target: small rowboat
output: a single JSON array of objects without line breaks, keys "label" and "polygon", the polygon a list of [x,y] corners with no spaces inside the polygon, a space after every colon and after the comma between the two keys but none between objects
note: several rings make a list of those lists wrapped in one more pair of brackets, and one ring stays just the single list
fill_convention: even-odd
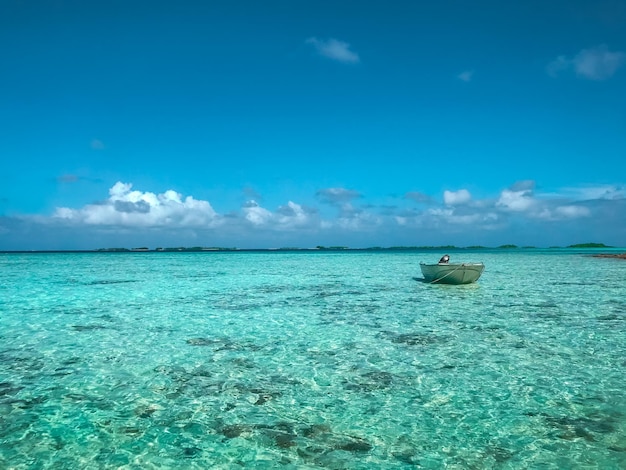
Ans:
[{"label": "small rowboat", "polygon": [[434,264],[428,264],[420,262],[420,267],[423,275],[426,282],[431,283],[460,284],[469,284],[477,281],[483,272],[485,267],[483,263],[455,263],[441,262]]}]

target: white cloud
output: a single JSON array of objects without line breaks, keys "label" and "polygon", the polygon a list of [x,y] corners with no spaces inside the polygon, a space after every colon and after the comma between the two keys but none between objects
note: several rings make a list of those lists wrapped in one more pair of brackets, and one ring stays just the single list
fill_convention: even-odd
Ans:
[{"label": "white cloud", "polygon": [[535,219],[550,221],[555,221],[567,219],[575,219],[589,216],[591,212],[589,208],[575,203],[581,199],[576,197],[571,197],[574,193],[582,194],[580,191],[562,190],[555,194],[545,194],[540,198],[536,198],[533,190],[535,185],[534,181],[529,180],[517,182],[509,188],[502,191],[495,205],[498,208],[506,212],[523,214],[528,220]]},{"label": "white cloud", "polygon": [[455,192],[446,190],[443,194],[445,204],[450,206],[455,205],[465,204],[471,200],[471,195],[469,191],[465,189],[460,190]]},{"label": "white cloud", "polygon": [[575,56],[573,61],[575,68],[577,74],[586,78],[594,80],[604,80],[611,77],[615,73],[617,69],[623,65],[626,60],[626,54],[619,52],[610,52],[606,46],[601,46],[591,49],[585,49]]},{"label": "white cloud", "polygon": [[383,218],[376,215],[370,212],[362,211],[345,212],[332,223],[330,227],[338,227],[344,230],[354,231],[367,230],[372,230],[383,223]]},{"label": "white cloud", "polygon": [[272,213],[268,210],[262,207],[254,200],[251,200],[246,203],[242,209],[246,219],[247,220],[254,225],[258,226],[268,224],[272,219]]},{"label": "white cloud", "polygon": [[312,211],[307,211],[300,205],[290,201],[284,206],[280,206],[276,212],[274,213],[262,207],[255,201],[251,200],[246,203],[242,209],[246,220],[250,222],[253,226],[279,230],[290,230],[309,226],[315,222],[313,216]]},{"label": "white cloud", "polygon": [[613,52],[605,45],[595,47],[581,50],[577,55],[570,59],[565,56],[559,56],[547,66],[547,71],[550,76],[555,77],[560,73],[572,69],[579,76],[586,79],[599,81],[608,79],[612,77],[620,67],[626,63],[626,54],[619,51]]},{"label": "white cloud", "polygon": [[152,227],[164,226],[171,227],[201,227],[214,226],[219,223],[219,218],[208,201],[197,200],[188,195],[183,201],[181,194],[171,190],[158,195],[151,192],[132,191],[132,184],[117,182],[109,191],[109,198],[101,203],[88,205],[80,209],[74,209],[63,207],[55,209],[54,217],[78,223],[97,225]]},{"label": "white cloud", "polygon": [[277,219],[279,224],[284,227],[288,226],[291,227],[296,227],[308,225],[311,220],[311,213],[307,211],[300,205],[294,202],[290,201],[284,206],[280,206],[277,211]]},{"label": "white cloud", "polygon": [[565,188],[562,192],[569,197],[578,200],[594,200],[598,199],[609,200],[626,199],[626,187],[613,185],[600,185],[598,186],[588,186],[576,188]]},{"label": "white cloud", "polygon": [[437,217],[443,217],[445,218],[450,217],[454,214],[454,210],[450,208],[435,208],[433,209],[429,209],[427,212],[429,215]]},{"label": "white cloud", "polygon": [[520,190],[505,189],[501,193],[496,203],[496,206],[505,210],[517,212],[525,212],[535,207],[536,201],[533,199],[531,191],[527,189]]},{"label": "white cloud", "polygon": [[465,82],[469,82],[472,80],[474,73],[474,71],[472,70],[466,70],[468,71],[464,71],[457,76],[458,79]]},{"label": "white cloud", "polygon": [[[339,210],[335,214],[323,217],[317,209],[289,201],[273,210],[261,206],[257,199],[250,199],[240,208],[223,215],[216,213],[210,203],[170,190],[158,193],[135,190],[131,184],[119,182],[112,186],[105,200],[78,208],[58,207],[53,217],[43,216],[0,217],[0,248],[11,249],[22,247],[27,249],[64,248],[79,248],[68,244],[77,237],[83,236],[83,246],[218,246],[257,247],[335,245],[360,246],[383,246],[423,244],[480,244],[490,246],[506,243],[527,244],[542,246],[582,242],[594,239],[609,244],[621,244],[626,236],[626,189],[620,184],[566,188],[551,192],[536,193],[534,180],[518,181],[495,196],[474,200],[467,190],[445,191],[443,201],[432,200],[428,206],[410,204],[409,200],[397,205],[352,204],[352,200],[362,196],[357,191],[340,188],[325,188],[316,193],[323,203],[330,203]],[[424,199],[422,194],[415,194],[416,201]],[[33,239],[28,246],[21,239]]]},{"label": "white cloud", "polygon": [[473,224],[477,223],[483,220],[483,215],[476,213],[474,214],[469,214],[454,216],[451,217],[447,220],[451,223],[462,225],[466,225]]},{"label": "white cloud", "polygon": [[532,218],[554,222],[578,219],[589,217],[592,213],[591,209],[589,207],[572,204],[570,205],[563,205],[550,207],[546,206],[542,207],[534,213],[532,214]]},{"label": "white cloud", "polygon": [[306,39],[306,43],[312,45],[320,55],[339,62],[348,63],[356,63],[360,62],[359,55],[349,49],[351,44],[331,38],[327,40],[321,40],[314,37]]},{"label": "white cloud", "polygon": [[449,207],[441,208],[431,209],[426,213],[431,223],[434,221],[440,221],[446,224],[467,225],[465,224],[483,223],[487,222],[492,223],[498,219],[498,215],[489,210],[484,210],[471,205],[471,207],[465,206]]},{"label": "white cloud", "polygon": [[555,212],[559,218],[571,218],[588,217],[590,214],[590,210],[586,207],[574,205],[568,205],[566,206],[558,206],[555,210]]}]

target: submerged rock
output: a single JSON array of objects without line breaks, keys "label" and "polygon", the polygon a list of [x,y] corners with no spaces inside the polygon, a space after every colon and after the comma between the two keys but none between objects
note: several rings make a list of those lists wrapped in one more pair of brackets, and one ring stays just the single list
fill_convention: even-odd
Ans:
[{"label": "submerged rock", "polygon": [[335,447],[336,449],[341,450],[352,452],[367,452],[372,449],[372,445],[368,442],[363,439],[359,438],[350,438],[349,440],[343,441],[338,443]]},{"label": "submerged rock", "polygon": [[606,416],[602,418],[593,419],[586,417],[548,417],[544,418],[548,424],[560,431],[559,438],[566,440],[581,438],[591,442],[597,441],[596,435],[601,434],[608,434],[616,432],[617,428],[613,418]]},{"label": "submerged rock", "polygon": [[398,344],[405,344],[411,346],[426,346],[439,343],[445,342],[445,338],[437,337],[439,336],[423,333],[408,333],[404,334],[399,334],[392,337],[391,342]]},{"label": "submerged rock", "polygon": [[191,345],[198,346],[211,346],[222,343],[222,340],[209,338],[204,338],[200,337],[198,338],[191,338],[186,341],[186,343]]},{"label": "submerged rock", "polygon": [[370,371],[348,380],[344,380],[344,386],[347,390],[351,390],[365,392],[371,392],[388,388],[393,385],[394,378],[393,374],[385,371]]},{"label": "submerged rock", "polygon": [[10,382],[1,382],[0,385],[0,397],[5,396],[11,395],[15,395],[18,392],[24,388],[24,387],[16,385]]},{"label": "submerged rock", "polygon": [[183,449],[183,456],[187,458],[192,458],[196,456],[202,452],[201,448],[195,447],[187,447]]},{"label": "submerged rock", "polygon": [[592,257],[603,258],[611,258],[622,259],[626,259],[626,253],[614,254],[606,253],[602,253],[600,254],[596,254],[592,255]]},{"label": "submerged rock", "polygon": [[246,434],[252,432],[253,428],[251,426],[243,424],[234,424],[232,425],[227,425],[220,428],[219,432],[229,439],[235,438],[241,436],[242,434]]},{"label": "submerged rock", "polygon": [[136,416],[140,417],[141,418],[148,418],[152,416],[155,412],[161,409],[162,408],[158,405],[154,404],[149,404],[151,405],[142,405],[137,407],[134,411]]},{"label": "submerged rock", "polygon": [[102,325],[98,325],[97,324],[93,325],[72,325],[72,328],[76,331],[90,331],[97,330],[106,329],[106,327]]}]

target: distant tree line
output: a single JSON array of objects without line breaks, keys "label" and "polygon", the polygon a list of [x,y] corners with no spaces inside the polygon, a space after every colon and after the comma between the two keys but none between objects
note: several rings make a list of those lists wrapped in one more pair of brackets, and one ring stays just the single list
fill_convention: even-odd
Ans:
[{"label": "distant tree line", "polygon": [[[429,246],[400,246],[382,247],[378,246],[366,248],[351,248],[347,246],[325,246],[319,245],[314,248],[284,247],[273,249],[241,249],[234,247],[203,247],[199,246],[191,247],[158,247],[153,250],[147,247],[125,248],[100,248],[94,251],[103,252],[146,252],[150,251],[163,252],[196,252],[219,251],[309,251],[313,250],[322,251],[434,251],[463,250],[470,250],[493,249],[489,247],[480,245],[473,245],[465,247],[460,247],[453,245]],[[612,248],[602,243],[583,243],[566,246],[566,248]],[[500,249],[516,249],[521,248],[517,245],[513,244],[504,244],[495,248]],[[534,246],[523,246],[522,249],[532,249],[537,248]],[[550,246],[551,249],[562,248],[558,246]]]}]

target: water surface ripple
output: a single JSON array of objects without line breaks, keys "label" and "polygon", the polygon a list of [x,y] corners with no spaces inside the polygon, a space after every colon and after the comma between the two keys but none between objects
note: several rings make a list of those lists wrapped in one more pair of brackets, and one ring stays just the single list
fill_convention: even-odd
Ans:
[{"label": "water surface ripple", "polygon": [[456,261],[484,261],[487,269],[477,284],[462,286],[429,285],[420,281],[419,262],[437,259],[442,253],[397,252],[145,253],[107,254],[0,254],[0,468],[123,468],[127,469],[200,468],[433,468],[577,468],[626,469],[626,261],[594,258],[566,251],[517,250],[455,253]]}]

